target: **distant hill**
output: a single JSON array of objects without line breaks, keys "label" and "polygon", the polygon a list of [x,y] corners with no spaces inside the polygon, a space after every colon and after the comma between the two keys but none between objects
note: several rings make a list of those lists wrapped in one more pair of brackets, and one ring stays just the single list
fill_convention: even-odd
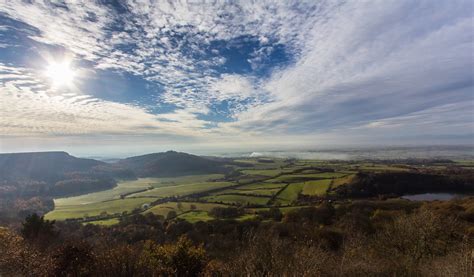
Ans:
[{"label": "distant hill", "polygon": [[102,162],[90,159],[77,158],[65,152],[36,152],[34,153],[22,153],[0,154],[0,180],[12,181],[15,180],[33,180],[49,182],[54,182],[62,179],[65,173],[69,172],[88,171],[97,166],[106,164]]},{"label": "distant hill", "polygon": [[167,177],[183,175],[218,173],[224,173],[229,170],[223,166],[228,163],[224,161],[202,157],[185,153],[172,151],[149,154],[127,158],[118,162],[118,165],[131,170],[134,171],[137,176],[144,177]]}]

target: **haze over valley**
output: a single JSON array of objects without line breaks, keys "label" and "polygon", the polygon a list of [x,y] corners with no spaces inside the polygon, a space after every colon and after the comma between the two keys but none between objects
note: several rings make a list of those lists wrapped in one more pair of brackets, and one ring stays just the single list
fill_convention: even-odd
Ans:
[{"label": "haze over valley", "polygon": [[387,276],[474,276],[474,4],[466,0],[352,0],[264,1],[60,0],[0,0],[0,276]]}]

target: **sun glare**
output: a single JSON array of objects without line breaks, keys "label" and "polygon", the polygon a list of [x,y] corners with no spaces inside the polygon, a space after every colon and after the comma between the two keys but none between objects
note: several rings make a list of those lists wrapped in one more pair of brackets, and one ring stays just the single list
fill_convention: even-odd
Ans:
[{"label": "sun glare", "polygon": [[66,61],[64,61],[59,63],[53,62],[51,62],[48,66],[46,70],[46,75],[51,81],[54,87],[55,86],[67,86],[72,85],[75,76],[75,72],[71,67],[70,62]]}]

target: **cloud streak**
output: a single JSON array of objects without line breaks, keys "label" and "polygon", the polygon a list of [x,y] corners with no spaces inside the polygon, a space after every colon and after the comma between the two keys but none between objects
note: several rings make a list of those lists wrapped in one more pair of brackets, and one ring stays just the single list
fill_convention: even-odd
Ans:
[{"label": "cloud streak", "polygon": [[[2,108],[0,127],[4,133],[20,136],[105,134],[176,135],[219,141],[229,139],[231,144],[243,140],[264,141],[267,136],[306,142],[327,137],[340,143],[351,143],[355,140],[370,142],[370,137],[388,141],[394,136],[412,138],[426,134],[442,137],[447,134],[460,134],[463,138],[473,134],[473,90],[474,86],[473,49],[474,38],[472,4],[468,1],[297,1],[219,2],[214,3],[143,1],[137,0],[105,5],[94,1],[66,1],[61,6],[44,2],[26,3],[6,0],[0,4],[0,16],[24,24],[25,34],[35,48],[60,47],[92,70],[137,75],[145,83],[158,85],[162,90],[155,93],[151,103],[141,106],[101,99],[92,92],[79,91],[72,95],[51,91],[32,70],[1,57],[0,77]],[[8,33],[12,26],[0,27],[0,32]],[[152,109],[163,105],[171,106],[170,110]],[[2,39],[0,45],[7,48],[12,46]]]}]

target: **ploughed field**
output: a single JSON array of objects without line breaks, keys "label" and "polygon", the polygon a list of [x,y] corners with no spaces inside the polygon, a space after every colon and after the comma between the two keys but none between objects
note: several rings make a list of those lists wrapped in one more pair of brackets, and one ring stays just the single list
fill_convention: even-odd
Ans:
[{"label": "ploughed field", "polygon": [[[111,189],[72,197],[54,199],[55,209],[44,216],[51,220],[74,220],[85,223],[112,225],[118,223],[121,218],[136,214],[146,214],[151,213],[171,219],[182,219],[190,222],[205,221],[216,219],[211,211],[216,208],[236,207],[241,211],[234,219],[239,220],[246,220],[255,218],[263,211],[276,207],[283,213],[323,201],[350,201],[362,197],[380,197],[376,191],[370,193],[373,177],[381,174],[390,179],[390,174],[395,174],[393,179],[398,180],[419,174],[428,174],[435,176],[459,175],[472,177],[472,163],[468,161],[429,163],[419,163],[373,162],[301,160],[271,158],[238,158],[232,166],[233,170],[230,174],[208,174],[161,178],[139,178],[135,180],[119,180],[117,186]],[[384,197],[399,198],[401,192],[391,193],[384,192]],[[452,184],[447,182],[452,187],[446,187],[447,191],[454,188]],[[469,178],[467,186],[471,185]]]}]

